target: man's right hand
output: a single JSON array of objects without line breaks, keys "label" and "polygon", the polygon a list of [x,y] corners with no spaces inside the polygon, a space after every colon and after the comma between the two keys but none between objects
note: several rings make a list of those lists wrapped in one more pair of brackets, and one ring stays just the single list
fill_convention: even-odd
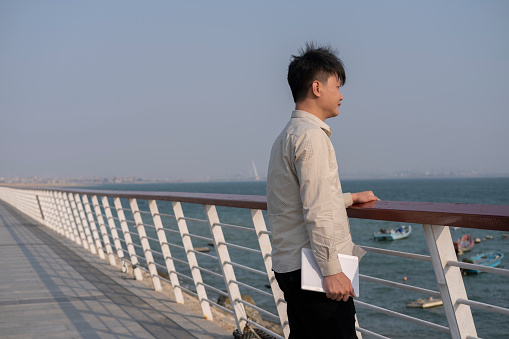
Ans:
[{"label": "man's right hand", "polygon": [[353,202],[353,204],[364,203],[372,201],[378,201],[380,200],[377,196],[376,197],[372,191],[362,191],[364,192],[351,193]]},{"label": "man's right hand", "polygon": [[329,276],[324,276],[324,282],[325,290],[327,298],[338,301],[342,300],[346,302],[350,296],[356,297],[354,291],[353,287],[349,278],[342,272],[337,274]]}]

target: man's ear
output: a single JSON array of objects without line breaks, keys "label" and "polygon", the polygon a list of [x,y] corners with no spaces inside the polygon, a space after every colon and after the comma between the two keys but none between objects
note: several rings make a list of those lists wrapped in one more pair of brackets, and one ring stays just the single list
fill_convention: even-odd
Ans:
[{"label": "man's ear", "polygon": [[311,85],[311,89],[314,96],[319,97],[321,96],[321,85],[319,81],[317,80],[315,80]]}]

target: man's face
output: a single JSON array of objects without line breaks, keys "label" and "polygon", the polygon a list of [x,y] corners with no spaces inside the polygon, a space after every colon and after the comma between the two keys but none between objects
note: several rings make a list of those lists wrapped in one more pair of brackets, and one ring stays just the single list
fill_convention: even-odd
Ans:
[{"label": "man's face", "polygon": [[339,108],[343,99],[343,95],[339,91],[341,84],[340,78],[335,75],[333,75],[328,78],[326,83],[321,83],[322,87],[321,105],[322,107],[323,115],[325,119],[333,117],[339,115]]}]

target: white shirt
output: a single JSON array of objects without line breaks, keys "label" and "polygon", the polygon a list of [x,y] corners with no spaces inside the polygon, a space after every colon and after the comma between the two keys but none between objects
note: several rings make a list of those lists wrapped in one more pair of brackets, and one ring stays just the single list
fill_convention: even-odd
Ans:
[{"label": "white shirt", "polygon": [[291,120],[274,142],[271,153],[267,179],[267,195],[269,222],[273,234],[272,251],[273,270],[279,273],[290,272],[301,268],[301,248],[312,248],[316,259],[324,277],[342,272],[337,253],[355,255],[361,258],[366,252],[352,243],[346,208],[352,204],[352,197],[350,193],[342,193],[334,148],[330,140],[331,129],[328,125],[312,114],[299,110],[293,111]]}]

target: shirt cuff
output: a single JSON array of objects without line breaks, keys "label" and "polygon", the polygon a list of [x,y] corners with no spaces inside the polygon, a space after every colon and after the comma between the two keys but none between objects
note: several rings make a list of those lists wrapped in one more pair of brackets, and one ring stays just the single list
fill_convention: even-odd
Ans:
[{"label": "shirt cuff", "polygon": [[353,199],[351,193],[343,193],[343,198],[345,206],[345,207],[349,207],[349,206],[353,205]]},{"label": "shirt cuff", "polygon": [[321,272],[323,276],[328,276],[340,273],[342,272],[342,269],[338,258],[335,258],[335,259],[328,262],[324,262],[319,264]]}]

